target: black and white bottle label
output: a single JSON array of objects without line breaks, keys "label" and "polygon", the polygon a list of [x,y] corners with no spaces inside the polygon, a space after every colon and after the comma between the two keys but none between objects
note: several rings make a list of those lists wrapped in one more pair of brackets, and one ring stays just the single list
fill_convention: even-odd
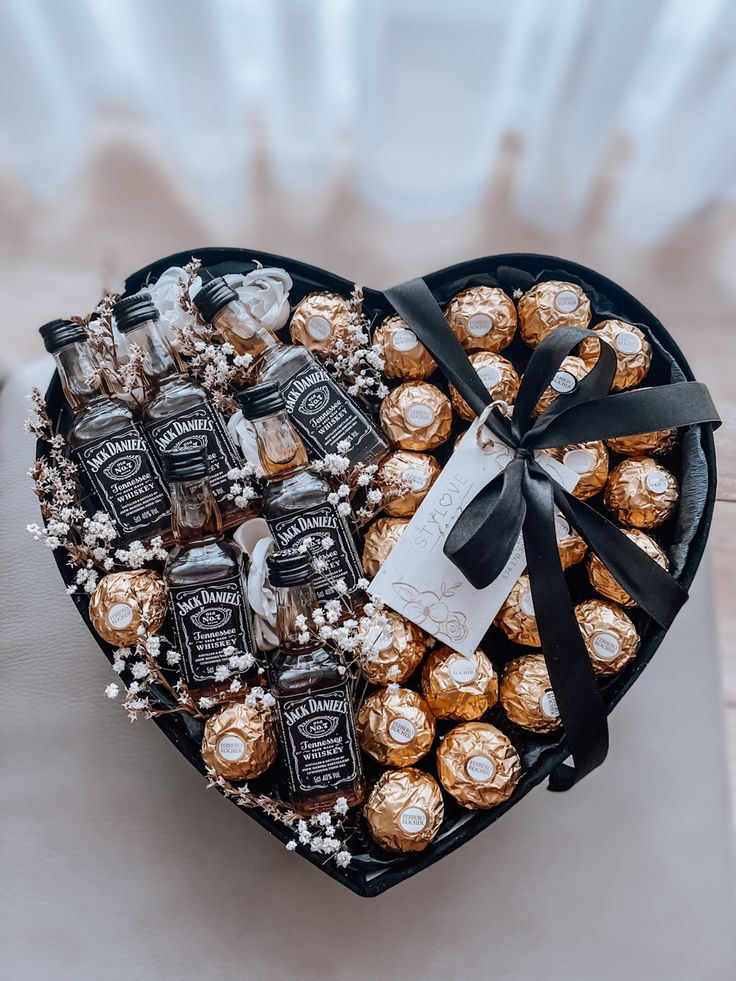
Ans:
[{"label": "black and white bottle label", "polygon": [[119,532],[126,536],[139,534],[144,537],[146,530],[170,512],[168,495],[152,459],[145,441],[135,425],[130,425],[113,436],[106,435],[73,451],[72,457],[80,472],[81,477],[97,500],[99,508],[108,512]]}]

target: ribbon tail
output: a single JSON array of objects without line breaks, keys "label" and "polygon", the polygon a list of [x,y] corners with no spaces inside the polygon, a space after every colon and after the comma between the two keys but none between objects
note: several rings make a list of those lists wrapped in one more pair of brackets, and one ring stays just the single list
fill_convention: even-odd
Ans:
[{"label": "ribbon tail", "polygon": [[608,751],[608,730],[605,706],[575,614],[566,579],[560,563],[555,530],[553,485],[544,474],[526,470],[523,476],[523,492],[526,503],[526,514],[523,526],[524,545],[536,619],[544,656],[568,745],[575,767],[559,766],[550,777],[549,790],[558,791],[567,790],[604,761]]}]

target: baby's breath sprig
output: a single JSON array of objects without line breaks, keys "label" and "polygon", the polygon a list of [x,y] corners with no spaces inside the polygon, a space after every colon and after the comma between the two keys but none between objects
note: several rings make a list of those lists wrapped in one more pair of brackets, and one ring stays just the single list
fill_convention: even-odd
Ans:
[{"label": "baby's breath sprig", "polygon": [[335,339],[334,347],[323,357],[325,367],[335,379],[341,385],[354,397],[364,397],[374,400],[382,400],[388,393],[388,389],[384,382],[382,372],[384,362],[379,350],[371,345],[370,336],[370,321],[363,311],[364,294],[362,288],[356,284],[348,302],[349,312],[347,327]]}]

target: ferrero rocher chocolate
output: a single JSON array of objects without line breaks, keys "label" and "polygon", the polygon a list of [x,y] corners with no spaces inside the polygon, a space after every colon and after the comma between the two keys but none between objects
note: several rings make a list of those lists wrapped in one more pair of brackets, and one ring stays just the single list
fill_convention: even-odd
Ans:
[{"label": "ferrero rocher chocolate", "polygon": [[425,701],[413,690],[392,685],[371,694],[365,699],[357,715],[356,724],[359,741],[363,750],[383,765],[394,766],[405,766],[413,764],[429,751],[433,743],[435,731],[435,720]]},{"label": "ferrero rocher chocolate", "polygon": [[541,642],[538,632],[528,574],[523,574],[514,585],[496,617],[494,622],[506,635],[509,639],[516,643],[537,647],[541,647]]},{"label": "ferrero rocher chocolate", "polygon": [[441,826],[444,814],[444,806],[441,791],[433,777],[414,768],[407,768],[385,772],[377,782],[364,808],[364,815],[371,835],[380,846],[390,851],[414,852],[423,850],[436,836]]},{"label": "ferrero rocher chocolate", "polygon": [[422,676],[422,687],[425,699],[435,717],[468,721],[478,719],[498,701],[498,676],[486,655],[478,648],[469,658],[449,647],[443,646],[432,651],[424,666]]},{"label": "ferrero rocher chocolate", "polygon": [[534,410],[534,415],[538,416],[551,405],[561,395],[566,395],[575,391],[579,383],[590,370],[580,357],[569,356],[564,359],[549,386],[545,389],[540,397]]},{"label": "ferrero rocher chocolate", "polygon": [[386,517],[377,519],[370,525],[365,534],[362,561],[362,566],[366,576],[371,578],[376,575],[379,569],[386,559],[409,523],[409,519]]},{"label": "ferrero rocher chocolate", "polygon": [[444,789],[449,793],[464,807],[471,809],[482,809],[498,805],[509,798],[517,785],[521,772],[521,762],[518,753],[506,735],[492,725],[476,722],[466,722],[452,729],[442,741],[437,750],[437,772]]},{"label": "ferrero rocher chocolate", "polygon": [[584,601],[575,607],[575,614],[593,666],[594,672],[603,675],[615,674],[619,671],[636,656],[639,646],[639,636],[633,623],[620,607],[606,601],[593,599]]},{"label": "ferrero rocher chocolate", "polygon": [[345,340],[348,336],[350,321],[350,308],[347,300],[337,294],[326,292],[308,294],[296,305],[291,318],[290,331],[293,342],[305,346],[316,354],[324,354],[333,350],[338,339]]},{"label": "ferrero rocher chocolate", "polygon": [[500,686],[500,702],[510,720],[524,729],[542,733],[551,732],[561,724],[556,699],[552,690],[544,658],[541,654],[533,654],[520,657],[507,663],[502,674]]},{"label": "ferrero rocher chocolate", "polygon": [[[636,601],[623,589],[612,574],[596,554],[591,552],[588,558],[587,567],[588,576],[591,584],[596,591],[608,599],[620,605],[629,607],[637,605]],[[636,528],[621,529],[628,538],[642,549],[664,569],[669,570],[669,561],[665,553],[655,541],[642,531]]]},{"label": "ferrero rocher chocolate", "polygon": [[373,336],[373,343],[379,350],[384,362],[383,372],[389,379],[420,380],[427,378],[437,369],[437,364],[429,352],[419,340],[403,319],[396,315],[392,315],[384,320],[376,329]]},{"label": "ferrero rocher chocolate", "polygon": [[409,517],[415,513],[422,501],[441,472],[441,466],[435,458],[428,454],[401,450],[395,452],[382,464],[376,479],[383,494],[383,503],[385,510],[390,516]]},{"label": "ferrero rocher chocolate", "polygon": [[513,339],[516,330],[517,316],[513,301],[501,289],[482,285],[468,288],[455,295],[450,301],[445,312],[449,324],[464,347],[470,351],[484,350],[494,352],[500,351],[509,345]]},{"label": "ferrero rocher chocolate", "polygon": [[660,455],[670,452],[678,443],[678,430],[673,428],[635,435],[613,438],[606,441],[610,450],[619,454],[629,456]]},{"label": "ferrero rocher chocolate", "polygon": [[522,296],[518,304],[519,327],[522,338],[530,346],[535,346],[554,330],[564,327],[588,327],[591,316],[590,300],[577,284],[552,280],[538,283]]},{"label": "ferrero rocher chocolate", "polygon": [[127,646],[137,643],[139,627],[144,627],[147,633],[156,634],[164,623],[167,607],[167,592],[162,576],[150,570],[126,570],[107,574],[99,582],[92,595],[89,606],[89,615],[93,626],[102,639],[117,646]]},{"label": "ferrero rocher chocolate", "polygon": [[592,441],[553,449],[548,452],[580,476],[572,494],[579,499],[587,499],[602,491],[606,485],[609,471],[609,458],[606,446],[603,441]]},{"label": "ferrero rocher chocolate", "polygon": [[381,426],[395,448],[419,451],[433,450],[446,441],[450,433],[452,418],[452,409],[447,396],[431,383],[419,381],[410,381],[399,385],[386,396],[381,405],[380,414]]},{"label": "ferrero rocher chocolate", "polygon": [[[487,351],[482,351],[470,355],[470,361],[494,400],[501,400],[510,405],[515,401],[520,382],[520,378],[510,361],[498,354]],[[475,420],[475,414],[454,386],[450,384],[450,397],[452,405],[461,418],[467,421]]]},{"label": "ferrero rocher chocolate", "polygon": [[[593,334],[607,341],[613,348],[616,355],[617,367],[611,388],[613,392],[629,388],[640,383],[648,373],[652,358],[652,346],[641,329],[624,321],[612,319],[600,322],[592,328]],[[599,345],[593,338],[584,340],[580,346],[580,356],[589,368],[596,362],[599,351]]]},{"label": "ferrero rocher chocolate", "polygon": [[277,744],[274,720],[271,710],[260,704],[247,705],[243,702],[229,702],[206,720],[201,750],[202,760],[220,776],[233,781],[252,780],[264,773],[277,757]]},{"label": "ferrero rocher chocolate", "polygon": [[361,622],[361,643],[357,659],[361,672],[366,679],[373,684],[385,685],[404,682],[419,665],[427,649],[428,639],[421,629],[394,611],[384,610],[366,618],[366,623]]},{"label": "ferrero rocher chocolate", "polygon": [[581,562],[585,556],[587,549],[587,545],[580,535],[570,525],[564,516],[558,511],[555,515],[555,527],[557,542],[562,568],[566,569]]},{"label": "ferrero rocher chocolate", "polygon": [[646,457],[636,457],[623,460],[611,473],[604,494],[604,503],[620,523],[640,528],[656,528],[675,512],[679,496],[678,482],[673,474],[653,459]]}]

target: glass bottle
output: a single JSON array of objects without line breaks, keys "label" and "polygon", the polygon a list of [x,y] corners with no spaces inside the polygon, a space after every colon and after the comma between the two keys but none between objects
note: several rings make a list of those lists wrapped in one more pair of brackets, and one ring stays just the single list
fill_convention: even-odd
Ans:
[{"label": "glass bottle", "polygon": [[266,383],[245,390],[238,396],[243,415],[253,427],[259,458],[266,482],[261,501],[261,511],[280,550],[298,548],[308,536],[319,541],[328,536],[333,546],[318,552],[326,567],[315,575],[315,591],[320,602],[344,595],[334,587],[337,580],[343,580],[348,594],[356,590],[362,571],[352,534],[345,518],[329,499],[332,492],[327,480],[309,471],[307,454],[287,412],[283,393],[277,383]]},{"label": "glass bottle", "polygon": [[143,353],[143,369],[145,376],[146,398],[141,417],[141,424],[159,460],[169,450],[200,444],[206,446],[209,458],[210,486],[220,509],[223,526],[229,528],[239,524],[253,515],[254,509],[243,510],[228,498],[230,483],[227,472],[242,465],[221,415],[202,386],[192,379],[184,377],[164,335],[157,327],[158,312],[148,293],[139,293],[119,300],[114,309],[116,325],[131,345],[136,345]]},{"label": "glass bottle", "polygon": [[365,797],[365,786],[354,722],[353,707],[347,670],[339,653],[326,647],[312,635],[305,642],[297,618],[304,616],[308,621],[318,602],[312,584],[313,570],[308,554],[293,550],[273,553],[268,560],[269,579],[277,598],[277,631],[280,646],[270,655],[269,676],[272,691],[276,699],[279,725],[288,771],[292,807],[303,816],[330,809],[340,797],[344,797],[350,807],[360,804]]},{"label": "glass bottle", "polygon": [[130,411],[124,404],[110,398],[90,360],[85,329],[82,325],[68,320],[56,320],[42,326],[40,330],[46,349],[54,356],[65,396],[74,417],[67,437],[72,459],[78,470],[82,492],[82,505],[89,516],[102,509],[109,514],[123,543],[138,539],[147,542],[159,535],[167,546],[172,540],[169,498],[147,444]]},{"label": "glass bottle", "polygon": [[216,678],[217,669],[229,665],[229,656],[224,653],[227,648],[235,648],[239,655],[256,653],[250,622],[250,612],[245,593],[242,555],[236,545],[225,538],[220,513],[208,479],[209,454],[203,444],[172,450],[164,453],[164,473],[170,487],[172,506],[172,522],[176,543],[168,558],[164,574],[168,586],[170,611],[184,680],[199,696],[217,697],[229,692],[232,674],[222,681]]},{"label": "glass bottle", "polygon": [[312,454],[320,457],[339,452],[338,445],[347,440],[351,446],[346,453],[353,467],[360,462],[366,465],[379,463],[390,452],[387,441],[368,416],[328,374],[309,350],[299,344],[285,345],[269,330],[251,316],[246,306],[222,277],[206,281],[193,300],[202,315],[241,354],[250,354],[254,359],[251,370],[254,383],[277,382],[282,388],[288,411],[296,428]]}]

